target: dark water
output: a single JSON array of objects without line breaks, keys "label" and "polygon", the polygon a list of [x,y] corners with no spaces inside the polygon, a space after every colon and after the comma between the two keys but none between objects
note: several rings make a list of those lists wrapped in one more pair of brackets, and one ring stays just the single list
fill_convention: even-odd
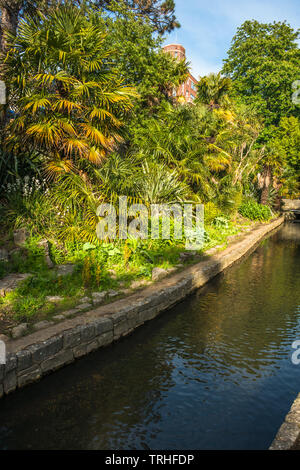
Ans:
[{"label": "dark water", "polygon": [[221,275],[195,295],[117,344],[96,353],[44,379],[38,383],[0,401],[0,448],[71,449],[264,449],[269,446],[292,402],[300,390],[300,367],[291,363],[292,342],[300,338],[300,224],[290,224],[262,243],[253,254]]}]

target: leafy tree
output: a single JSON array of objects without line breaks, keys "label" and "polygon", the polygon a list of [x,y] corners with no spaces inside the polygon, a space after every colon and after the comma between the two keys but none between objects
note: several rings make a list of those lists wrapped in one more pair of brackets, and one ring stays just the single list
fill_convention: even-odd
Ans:
[{"label": "leafy tree", "polygon": [[256,149],[256,143],[261,127],[256,115],[245,106],[237,106],[232,103],[230,110],[218,108],[211,110],[208,106],[198,102],[195,106],[173,106],[169,103],[163,105],[157,113],[135,129],[133,137],[131,152],[138,158],[140,162],[149,161],[159,164],[163,163],[170,169],[175,169],[180,179],[190,185],[195,197],[203,201],[208,201],[214,198],[227,202],[234,201],[245,181],[252,177],[258,163],[264,157],[264,149]]},{"label": "leafy tree", "polygon": [[274,129],[273,137],[270,139],[269,146],[273,152],[278,157],[274,160],[277,164],[274,169],[275,182],[282,194],[287,195],[299,192],[300,185],[300,120],[293,116],[282,118],[278,127]]},{"label": "leafy tree", "polygon": [[291,26],[284,22],[275,22],[267,25],[254,20],[245,22],[237,31],[224,63],[222,72],[232,79],[234,89],[239,98],[247,104],[254,105],[265,120],[266,125],[278,125],[282,117],[293,114],[298,114],[299,110],[292,102],[291,98],[292,92],[292,83],[300,77],[299,65],[300,61],[300,52],[297,41],[299,37],[299,31],[295,31]]},{"label": "leafy tree", "polygon": [[[149,20],[154,29],[160,33],[169,32],[180,26],[175,15],[175,4],[174,0],[123,0],[126,7],[137,17]],[[114,11],[116,3],[120,3],[113,0],[95,0],[94,3],[98,6]]]},{"label": "leafy tree", "polygon": [[175,170],[181,180],[187,182],[190,186],[195,195],[197,192],[203,198],[207,198],[211,190],[210,175],[209,169],[203,162],[206,144],[200,133],[200,129],[194,130],[196,122],[193,108],[187,105],[175,107],[169,103],[165,102],[155,114],[142,122],[135,130],[133,137],[132,146],[129,152],[136,156],[141,163],[147,161],[159,165],[164,164],[171,170]]},{"label": "leafy tree", "polygon": [[[6,53],[6,41],[4,33],[6,31],[15,34],[19,20],[27,14],[33,16],[39,13],[46,14],[50,8],[67,3],[63,0],[0,0],[0,51]],[[144,19],[148,19],[156,31],[160,33],[168,32],[180,26],[176,19],[175,12],[175,5],[174,0],[122,0],[128,10],[132,12],[137,17]],[[92,6],[101,10],[105,9],[113,12],[117,3],[115,0],[75,0],[73,5],[80,6]]]},{"label": "leafy tree", "polygon": [[260,163],[260,173],[258,177],[258,182],[261,193],[261,203],[266,204],[269,198],[270,191],[282,189],[286,182],[294,179],[296,174],[292,175],[288,160],[279,142],[282,137],[282,128],[280,131],[280,124],[286,118],[299,116],[299,108],[292,102],[293,83],[300,78],[299,66],[300,52],[297,41],[299,37],[299,30],[295,31],[286,22],[275,22],[271,24],[265,24],[254,21],[246,21],[238,30],[233,40],[222,70],[226,75],[232,79],[234,95],[238,100],[255,108],[264,121],[264,126],[257,141],[265,147],[265,154]]},{"label": "leafy tree", "polygon": [[[152,108],[165,99],[169,99],[172,89],[178,87],[180,83],[184,82],[188,75],[188,68],[185,61],[178,62],[169,55],[163,53],[161,47],[163,39],[160,34],[156,35],[157,27],[150,14],[156,11],[155,16],[156,20],[168,12],[173,8],[170,2],[156,2],[130,1],[124,0],[117,2],[112,0],[108,1],[101,1],[77,0],[76,4],[81,5],[82,14],[88,15],[91,10],[96,11],[93,20],[95,25],[101,26],[103,30],[107,31],[106,42],[108,48],[112,50],[111,59],[115,61],[115,68],[123,78],[125,83],[137,86],[141,99],[139,103],[141,108]],[[19,17],[23,16],[24,12],[28,12],[32,19],[42,14],[47,15],[52,4],[56,7],[67,2],[53,2],[53,0],[13,0],[18,8],[22,6]],[[165,11],[166,3],[170,3],[169,7]],[[11,0],[0,0],[0,2],[8,2]],[[11,31],[16,29],[12,26]]]},{"label": "leafy tree", "polygon": [[161,48],[163,39],[160,35],[154,34],[153,26],[150,21],[141,17],[137,17],[135,13],[128,10],[125,3],[119,2],[114,6],[114,16],[97,16],[98,20],[108,32],[106,40],[108,47],[115,50],[115,63],[117,69],[126,83],[131,83],[136,86],[141,98],[139,101],[141,107],[145,108],[157,106],[170,95],[173,88],[176,88],[187,79],[188,73],[188,67],[186,61],[177,61],[168,54],[164,53]]},{"label": "leafy tree", "polygon": [[75,7],[63,6],[58,9],[53,9],[47,17],[41,15],[37,18],[21,20],[16,37],[11,37],[12,42],[7,62],[7,76],[11,78],[11,87],[10,106],[15,112],[15,116],[8,125],[6,131],[7,135],[6,144],[17,151],[26,147],[38,152],[48,160],[48,170],[52,172],[69,171],[76,161],[86,159],[97,164],[122,140],[122,126],[125,115],[132,107],[131,98],[136,96],[134,89],[124,85],[111,61],[111,51],[105,47],[105,33],[100,27],[95,25]]},{"label": "leafy tree", "polygon": [[[162,39],[160,35],[154,34],[154,27],[150,20],[128,9],[126,2],[110,3],[110,8],[113,14],[99,14],[97,7],[92,8],[86,4],[80,8],[82,16],[86,15],[86,20],[97,29],[103,32],[103,38],[102,51],[109,51],[109,58],[104,58],[105,68],[109,62],[109,66],[114,72],[114,76],[123,80],[122,86],[134,84],[139,92],[139,99],[135,101],[135,111],[130,118],[130,127],[127,114],[127,130],[130,130],[130,137],[125,140],[130,143],[136,128],[155,108],[159,107],[161,102],[169,98],[170,91],[184,81],[187,76],[188,70],[186,63],[177,61],[161,50]],[[53,67],[55,53],[52,46],[44,49],[45,53],[43,57],[39,57],[40,49],[46,47],[46,41],[42,47],[40,40],[33,40],[33,30],[26,37],[27,44],[23,42],[22,47],[29,47],[26,53],[30,57],[27,64],[25,59],[17,63],[21,56],[21,48],[18,55],[11,54],[7,62],[8,70],[18,70],[18,75],[12,84],[13,88],[9,101],[10,108],[16,109],[21,106],[25,105],[25,100],[21,101],[21,97],[28,92],[28,82],[30,76],[35,76],[37,63],[41,58],[44,69],[50,60]],[[44,155],[51,155],[51,161],[56,165],[51,169],[58,171],[60,166],[67,162],[70,166],[71,160],[65,156],[59,162],[46,147],[34,140],[33,136],[26,135],[23,129],[17,127],[18,121],[14,120],[10,126],[11,139],[14,133],[14,147],[15,154],[18,148],[22,154],[22,162],[35,160],[39,161],[36,157],[36,149]],[[37,5],[41,9],[41,2],[27,0],[27,12],[31,8],[31,22],[37,25],[41,25],[41,18],[49,18],[49,8],[46,4],[43,9],[46,15],[39,12]],[[35,121],[37,116],[26,116],[27,123]],[[3,156],[3,162],[14,162],[15,158],[7,158]],[[36,56],[34,66],[30,51],[35,51]],[[27,91],[21,89],[26,77],[27,83]],[[38,89],[39,83],[30,79],[35,88]],[[28,108],[22,108],[22,112],[25,116]],[[79,150],[73,149],[73,157],[76,152],[79,157]],[[21,25],[26,24],[27,20],[21,20]],[[98,81],[98,74],[94,74],[95,81]],[[61,10],[61,6],[56,6],[57,11]],[[46,111],[52,112],[51,105]],[[48,53],[54,54],[51,60]],[[40,167],[36,166],[33,171],[37,171]],[[67,169],[64,164],[60,170]],[[73,109],[71,118],[75,117]],[[34,93],[32,87],[30,93]],[[120,127],[120,133],[124,135]]]},{"label": "leafy tree", "polygon": [[290,168],[300,177],[300,121],[296,117],[290,116],[292,117],[284,117],[280,122],[277,133],[273,143],[278,148],[278,153],[280,152]]}]

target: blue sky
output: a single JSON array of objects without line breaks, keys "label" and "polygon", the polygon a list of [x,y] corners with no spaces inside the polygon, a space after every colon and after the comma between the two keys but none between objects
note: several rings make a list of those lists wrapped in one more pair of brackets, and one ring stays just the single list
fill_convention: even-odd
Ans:
[{"label": "blue sky", "polygon": [[222,60],[226,57],[226,53],[230,46],[231,40],[239,26],[246,20],[256,19],[261,22],[286,21],[295,29],[300,28],[300,15],[299,0],[179,0],[175,0],[177,17],[182,27],[166,37],[165,45],[174,42],[183,44],[187,52],[187,57],[191,64],[191,69],[196,78],[211,72],[219,71],[222,66]]}]

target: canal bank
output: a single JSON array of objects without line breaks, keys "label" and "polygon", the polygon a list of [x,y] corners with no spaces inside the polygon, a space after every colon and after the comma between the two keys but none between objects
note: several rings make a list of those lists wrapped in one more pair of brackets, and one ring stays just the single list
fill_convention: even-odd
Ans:
[{"label": "canal bank", "polygon": [[129,450],[196,449],[268,449],[300,389],[299,366],[292,361],[294,350],[292,346],[300,337],[300,226],[296,223],[286,223],[264,239],[244,257],[172,308],[121,340],[82,358],[31,385],[4,397],[0,402],[0,449],[125,449]]},{"label": "canal bank", "polygon": [[269,450],[300,450],[300,393],[293,403],[291,408],[288,414],[286,415],[284,423],[281,426]]},{"label": "canal bank", "polygon": [[133,332],[137,328],[155,317],[160,313],[169,309],[245,255],[259,243],[265,236],[269,234],[284,222],[285,218],[281,217],[268,224],[260,225],[234,242],[224,251],[211,255],[208,259],[190,267],[179,273],[163,280],[159,283],[129,297],[93,310],[73,319],[65,321],[41,331],[16,340],[7,341],[7,362],[5,366],[0,366],[0,396],[10,393],[31,383],[39,380],[45,375],[73,362],[78,358],[86,355],[93,351],[106,346]]}]

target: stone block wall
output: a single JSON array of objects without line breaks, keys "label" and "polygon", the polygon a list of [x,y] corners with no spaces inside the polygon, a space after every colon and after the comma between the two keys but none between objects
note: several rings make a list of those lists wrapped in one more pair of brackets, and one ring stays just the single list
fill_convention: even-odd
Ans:
[{"label": "stone block wall", "polygon": [[287,199],[282,199],[282,210],[285,211],[291,211],[295,210],[300,211],[300,199],[293,199],[295,200]]},{"label": "stone block wall", "polygon": [[274,440],[269,449],[270,450],[300,450],[300,394],[299,394],[286,417],[284,422],[280,428]]}]

